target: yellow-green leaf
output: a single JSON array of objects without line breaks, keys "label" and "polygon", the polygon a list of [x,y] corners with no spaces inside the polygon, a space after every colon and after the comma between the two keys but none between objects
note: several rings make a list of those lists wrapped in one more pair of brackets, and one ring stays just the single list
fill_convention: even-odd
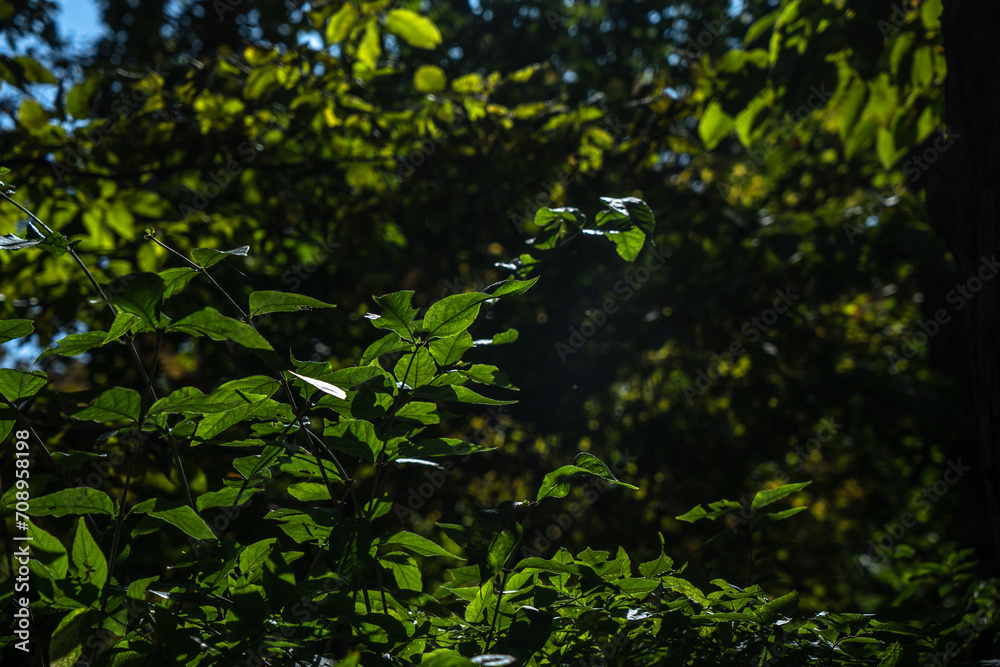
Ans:
[{"label": "yellow-green leaf", "polygon": [[706,108],[699,125],[699,133],[706,149],[711,150],[733,129],[734,123],[732,118],[722,110],[721,103],[713,102]]},{"label": "yellow-green leaf", "polygon": [[373,21],[366,26],[364,35],[359,45],[357,55],[357,60],[370,70],[376,69],[377,60],[381,52],[381,47],[377,27]]},{"label": "yellow-green leaf", "polygon": [[446,86],[447,80],[444,71],[439,67],[432,65],[426,65],[419,68],[414,75],[414,84],[417,90],[422,93],[435,93],[441,90]]},{"label": "yellow-green leaf", "polygon": [[357,11],[352,2],[346,2],[338,11],[331,16],[328,23],[326,32],[327,42],[331,44],[342,42],[346,39],[355,23],[358,15]]},{"label": "yellow-green leaf", "polygon": [[395,9],[388,13],[386,24],[387,29],[404,40],[413,47],[425,49],[432,49],[438,46],[442,40],[440,32],[434,23],[428,18],[409,10],[401,9]]},{"label": "yellow-green leaf", "polygon": [[25,98],[23,99],[19,108],[18,118],[21,123],[30,130],[36,130],[45,126],[48,122],[48,117],[42,106],[33,100]]},{"label": "yellow-green leaf", "polygon": [[473,73],[457,78],[452,84],[452,88],[456,93],[465,94],[477,94],[484,91],[484,83],[482,78],[479,74]]}]

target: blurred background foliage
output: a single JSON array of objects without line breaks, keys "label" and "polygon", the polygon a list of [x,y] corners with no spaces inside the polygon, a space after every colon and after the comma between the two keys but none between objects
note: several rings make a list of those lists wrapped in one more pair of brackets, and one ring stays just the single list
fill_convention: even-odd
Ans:
[{"label": "blurred background foliage", "polygon": [[[810,509],[782,525],[773,547],[775,593],[796,587],[806,608],[871,609],[883,603],[948,604],[957,552],[970,547],[983,563],[996,561],[976,507],[982,490],[976,467],[930,505],[915,502],[957,460],[973,462],[961,314],[947,296],[958,282],[951,257],[928,225],[908,152],[941,131],[944,65],[939,28],[940,0],[912,4],[861,0],[635,1],[299,2],[268,0],[104,1],[104,34],[90,49],[73,48],[59,40],[52,2],[1,0],[0,152],[20,202],[73,240],[100,281],[179,264],[143,235],[150,226],[176,249],[251,247],[248,259],[218,265],[215,276],[228,290],[292,289],[338,305],[337,309],[260,325],[297,357],[353,365],[376,335],[363,316],[376,308],[371,295],[412,288],[420,305],[506,276],[496,265],[525,252],[539,206],[575,206],[593,216],[600,196],[643,197],[657,214],[656,248],[671,255],[645,278],[648,247],[634,264],[623,264],[610,244],[586,237],[548,254],[533,292],[497,307],[477,337],[516,327],[519,342],[481,354],[521,387],[520,401],[498,420],[470,410],[464,432],[508,453],[473,458],[416,513],[416,530],[529,494],[544,473],[584,450],[627,467],[620,477],[642,490],[573,497],[588,510],[551,548],[626,548],[642,561],[657,554],[662,530],[675,558],[700,566],[719,557],[734,584],[759,575],[731,543],[699,551],[710,529],[673,519],[701,502],[746,498],[782,483],[815,480],[793,501]],[[111,326],[107,308],[81,306],[96,296],[70,259],[28,250],[0,255],[0,313],[36,320],[32,349],[5,347],[2,364],[44,369],[59,389],[93,390],[111,374],[135,373],[121,357],[33,358],[60,334]],[[161,350],[163,394],[177,382],[201,386],[260,364],[242,349],[222,355],[189,343]],[[573,332],[610,299],[615,307],[577,351]],[[797,300],[761,331],[752,319],[766,321],[777,289]],[[7,204],[0,209],[3,233],[26,231],[22,213]],[[921,324],[943,307],[952,320],[921,343]],[[180,490],[149,462],[142,483]],[[907,511],[918,521],[898,539],[886,532]],[[183,451],[188,469],[224,465]],[[68,433],[47,432],[51,448],[70,447]],[[71,447],[103,451],[107,442],[81,442],[77,431]],[[886,536],[890,554],[861,557]],[[32,415],[43,431],[48,405],[42,399]],[[401,496],[419,477],[395,481]],[[746,353],[723,359],[736,342]]]}]

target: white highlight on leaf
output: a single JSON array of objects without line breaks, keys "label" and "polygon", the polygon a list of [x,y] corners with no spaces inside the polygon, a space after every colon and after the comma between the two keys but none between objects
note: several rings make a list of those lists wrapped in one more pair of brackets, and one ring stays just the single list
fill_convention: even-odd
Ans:
[{"label": "white highlight on leaf", "polygon": [[316,388],[324,392],[337,398],[344,399],[348,396],[343,389],[329,383],[316,379],[301,375],[292,371],[288,371],[288,372]]}]

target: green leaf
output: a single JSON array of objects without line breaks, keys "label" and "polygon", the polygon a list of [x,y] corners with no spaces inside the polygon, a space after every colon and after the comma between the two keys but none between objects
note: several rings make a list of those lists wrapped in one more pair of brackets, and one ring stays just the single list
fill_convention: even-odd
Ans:
[{"label": "green leaf", "polygon": [[87,407],[72,414],[73,418],[98,422],[112,421],[126,419],[132,421],[137,421],[139,417],[141,399],[139,394],[136,390],[120,387],[114,387],[102,393]]},{"label": "green leaf", "polygon": [[[322,501],[331,500],[331,495],[329,487],[325,483],[307,482],[300,482],[290,485],[287,489],[288,493],[298,500],[305,502]],[[339,479],[340,475],[335,470],[329,479]],[[319,468],[313,462],[313,469],[319,474]],[[285,465],[282,465],[280,469],[285,470]]]},{"label": "green leaf", "polygon": [[14,60],[22,69],[22,74],[27,81],[33,83],[38,83],[55,85],[57,81],[51,72],[50,72],[36,59],[25,56],[15,56]]},{"label": "green leaf", "polygon": [[258,574],[262,569],[267,559],[277,542],[277,538],[268,538],[249,545],[240,553],[239,560],[239,564],[244,576],[250,581],[255,580]]},{"label": "green leaf", "polygon": [[478,512],[470,529],[467,549],[470,563],[478,565],[480,573],[480,581],[484,584],[499,573],[514,550],[521,534],[522,527],[513,517],[513,510],[520,504],[505,500],[497,509],[483,509]]},{"label": "green leaf", "polygon": [[405,340],[412,340],[413,336],[410,325],[418,312],[410,304],[414,293],[411,289],[386,295],[373,297],[375,301],[382,309],[382,315],[377,315],[370,313],[366,316],[376,328],[393,330]]},{"label": "green leaf", "polygon": [[890,169],[906,151],[896,151],[894,134],[889,128],[879,128],[877,132],[876,141],[876,150],[879,160],[885,169]]},{"label": "green leaf", "polygon": [[637,228],[622,232],[609,231],[604,235],[616,245],[616,249],[619,255],[625,260],[630,262],[635,261],[643,247],[646,237],[645,233],[640,228]]},{"label": "green leaf", "polygon": [[109,496],[103,492],[89,487],[77,487],[59,491],[45,496],[30,499],[31,515],[36,516],[48,515],[55,516],[62,516],[76,514],[106,514],[110,515],[114,513],[114,506]]},{"label": "green leaf", "polygon": [[413,348],[413,344],[400,338],[398,334],[394,333],[389,333],[368,346],[363,354],[358,366],[366,366],[376,359],[385,354],[389,354],[402,351],[411,351]]},{"label": "green leaf", "polygon": [[255,330],[249,325],[221,314],[213,308],[207,307],[171,324],[167,330],[171,331],[206,335],[214,340],[230,340],[247,348],[252,349],[273,350],[270,344]]},{"label": "green leaf", "polygon": [[589,566],[578,563],[566,563],[555,560],[549,560],[537,557],[531,557],[520,560],[515,568],[517,571],[523,570],[538,570],[555,574],[565,574],[581,576],[595,576],[595,574]]},{"label": "green leaf", "polygon": [[429,307],[423,321],[423,328],[433,336],[446,337],[456,335],[466,330],[475,320],[478,315],[481,304],[492,297],[482,293],[475,292],[452,295],[436,302]]},{"label": "green leaf", "polygon": [[631,223],[648,235],[653,235],[655,230],[655,218],[652,211],[644,200],[633,197],[619,198],[601,197],[601,201],[611,210],[624,216]]},{"label": "green leaf", "polygon": [[379,538],[376,542],[383,545],[391,545],[402,546],[422,556],[442,556],[454,558],[460,558],[445,549],[436,543],[419,535],[406,531],[398,531]]},{"label": "green leaf", "polygon": [[474,341],[474,345],[478,346],[489,345],[499,345],[513,343],[518,339],[519,334],[516,329],[509,329],[493,336],[492,339],[484,339]]},{"label": "green leaf", "polygon": [[98,610],[94,609],[75,609],[62,618],[52,633],[49,648],[49,667],[74,667],[83,653],[85,642],[93,637],[93,631],[97,621]]},{"label": "green leaf", "polygon": [[377,61],[382,51],[379,36],[379,31],[376,23],[373,21],[367,24],[356,54],[358,62],[365,68],[370,71],[374,71],[377,65]]},{"label": "green leaf", "polygon": [[379,564],[391,572],[396,582],[397,588],[415,591],[422,591],[423,585],[420,569],[416,564],[412,556],[403,552],[393,552],[379,558]]},{"label": "green leaf", "polygon": [[434,360],[426,347],[421,347],[416,352],[403,355],[397,362],[394,368],[394,375],[398,382],[411,389],[428,384],[433,380],[437,370]]},{"label": "green leaf", "polygon": [[253,495],[264,490],[257,487],[249,486],[241,491],[241,486],[235,485],[233,486],[227,486],[217,491],[212,491],[201,494],[196,499],[196,508],[198,512],[217,507],[231,506],[239,499],[240,506],[250,501]]},{"label": "green leaf", "polygon": [[58,579],[64,579],[68,571],[68,556],[67,551],[61,542],[55,537],[37,526],[29,520],[29,528],[28,533],[32,538],[30,545],[32,556],[41,563]]},{"label": "green leaf", "polygon": [[130,600],[145,601],[146,594],[151,584],[160,578],[157,576],[150,576],[152,577],[141,578],[129,583],[126,595]]},{"label": "green leaf", "polygon": [[[321,471],[315,457],[302,454],[294,454],[288,460],[280,465],[280,470],[296,476],[321,481],[326,479],[338,481],[342,479],[340,474],[333,462],[323,461],[323,471]],[[308,487],[300,487],[299,493],[305,493]],[[299,500],[306,500],[306,498],[293,494]],[[291,485],[288,492],[292,493]],[[326,490],[325,483],[321,485]],[[329,490],[325,491],[329,496]]]},{"label": "green leaf", "polygon": [[647,579],[656,577],[663,573],[672,571],[673,567],[673,559],[663,553],[662,548],[660,554],[655,560],[645,562],[640,564],[639,569],[640,573]]},{"label": "green leaf", "polygon": [[751,510],[757,510],[773,503],[808,486],[812,482],[801,482],[803,483],[786,484],[774,489],[759,491],[755,496],[751,504]]},{"label": "green leaf", "polygon": [[436,404],[430,402],[416,401],[409,401],[397,410],[396,417],[398,419],[408,420],[427,425],[441,422],[441,415],[438,413]]},{"label": "green leaf", "polygon": [[569,493],[570,479],[578,479],[582,477],[596,477],[604,480],[612,484],[638,490],[638,487],[618,481],[607,467],[596,457],[588,453],[581,452],[576,457],[573,465],[563,466],[545,476],[538,492],[536,500],[540,501],[545,498],[563,498]]},{"label": "green leaf", "polygon": [[231,256],[248,256],[249,246],[243,246],[232,250],[222,251],[214,249],[209,249],[197,248],[192,251],[192,256],[197,264],[206,269],[223,260]]},{"label": "green leaf", "polygon": [[391,392],[393,385],[391,377],[380,367],[376,365],[371,365],[360,367],[348,367],[334,372],[330,379],[339,384],[348,386],[350,391]]},{"label": "green leaf", "polygon": [[351,589],[356,589],[360,583],[362,575],[368,567],[370,558],[369,553],[373,538],[371,522],[367,519],[362,517],[342,518],[330,534],[329,545],[330,554],[340,573]]},{"label": "green leaf", "polygon": [[744,47],[748,46],[757,39],[766,33],[771,30],[779,15],[779,10],[775,10],[762,16],[748,28],[743,41]]},{"label": "green leaf", "polygon": [[203,441],[211,439],[236,424],[249,419],[280,419],[284,421],[292,421],[293,415],[290,406],[278,402],[257,394],[246,392],[235,392],[242,402],[238,407],[231,410],[206,415],[198,424],[195,434],[196,441]]},{"label": "green leaf", "polygon": [[846,142],[847,138],[853,134],[855,128],[867,97],[867,88],[860,80],[855,80],[844,94],[839,99],[839,109],[837,113],[838,133],[842,142]]},{"label": "green leaf", "polygon": [[165,521],[178,528],[188,535],[199,540],[217,540],[216,536],[205,522],[191,507],[183,503],[156,498],[152,498],[136,505],[130,510],[128,514],[144,514]]},{"label": "green leaf", "polygon": [[17,120],[26,128],[30,131],[34,130],[38,130],[47,126],[49,118],[47,113],[40,104],[29,98],[24,97],[21,101],[17,115]]},{"label": "green leaf", "polygon": [[893,642],[883,653],[880,661],[876,667],[896,667],[901,659],[903,650],[900,642]]},{"label": "green leaf", "polygon": [[49,347],[40,354],[38,359],[54,355],[70,357],[80,355],[94,348],[104,345],[107,338],[107,332],[101,331],[88,331],[81,333],[68,335],[58,340],[53,347]]},{"label": "green leaf", "polygon": [[67,238],[58,232],[52,232],[36,246],[57,257],[64,255],[69,249],[69,242]]},{"label": "green leaf", "polygon": [[382,447],[382,443],[377,437],[374,425],[368,421],[357,419],[344,419],[325,428],[324,435],[331,438],[330,449],[361,458],[370,463],[374,463],[375,459]]},{"label": "green leaf", "polygon": [[537,210],[532,222],[539,228],[546,229],[551,227],[553,232],[559,231],[560,227],[569,224],[574,226],[579,229],[584,227],[586,223],[586,217],[579,209],[570,207],[564,207],[550,208],[544,207]]},{"label": "green leaf", "polygon": [[701,519],[709,517],[710,513],[700,504],[684,514],[674,517],[677,520],[688,522],[692,523]]},{"label": "green leaf", "polygon": [[245,400],[234,393],[222,394],[214,393],[207,396],[195,387],[183,387],[156,401],[149,409],[148,414],[152,415],[161,413],[172,414],[207,414],[225,412],[235,409],[245,404]]},{"label": "green leaf", "polygon": [[107,561],[87,528],[84,518],[80,516],[78,521],[71,554],[73,563],[79,576],[88,583],[94,585],[98,590],[102,590],[108,576],[108,568]]},{"label": "green leaf", "polygon": [[28,372],[11,369],[0,369],[0,394],[10,402],[15,403],[38,393],[47,383],[47,375],[41,371],[34,371]]},{"label": "green leaf", "polygon": [[496,288],[489,292],[491,297],[500,297],[520,295],[527,291],[537,283],[538,277],[527,280],[511,280],[495,283],[485,289]]},{"label": "green leaf", "polygon": [[400,37],[415,48],[432,49],[438,46],[442,40],[440,32],[434,23],[428,18],[406,9],[395,9],[389,11],[386,20],[386,27],[388,31]]},{"label": "green leaf", "polygon": [[454,650],[450,649],[437,649],[422,655],[419,663],[420,667],[475,667],[481,664],[471,660]]},{"label": "green leaf", "polygon": [[297,294],[274,291],[255,291],[249,296],[250,316],[254,317],[275,312],[293,312],[315,308],[335,308],[333,304],[328,304],[313,298]]},{"label": "green leaf", "polygon": [[775,523],[788,518],[808,509],[808,506],[800,506],[774,513],[768,513],[763,517],[754,522],[753,527],[755,533]]},{"label": "green leaf", "polygon": [[474,624],[485,624],[489,621],[488,611],[496,607],[497,599],[495,593],[495,588],[488,579],[483,579],[483,583],[479,588],[475,590],[475,594],[466,607],[464,616],[467,623]]},{"label": "green leaf", "polygon": [[29,335],[33,332],[33,322],[29,320],[16,319],[0,321],[0,343],[5,343],[11,340]]},{"label": "green leaf", "polygon": [[437,386],[425,385],[414,390],[413,397],[431,400],[438,400],[485,405],[509,405],[517,402],[492,399],[481,395],[463,386]]},{"label": "green leaf", "polygon": [[932,84],[935,76],[934,67],[934,47],[928,44],[920,47],[913,53],[911,78],[915,86],[922,88],[929,88]]},{"label": "green leaf", "polygon": [[723,111],[721,103],[713,101],[708,106],[702,115],[698,128],[699,134],[706,149],[711,150],[715,148],[717,144],[731,132],[734,126],[733,119]]},{"label": "green leaf", "polygon": [[346,39],[355,23],[358,13],[354,3],[350,2],[345,2],[341,8],[331,16],[327,25],[326,31],[327,43],[334,44],[342,42]]},{"label": "green leaf", "polygon": [[899,89],[893,85],[887,72],[881,72],[878,76],[868,83],[869,97],[863,113],[864,118],[874,120],[880,127],[887,127],[892,119],[899,105]]},{"label": "green leaf", "polygon": [[669,576],[663,576],[658,578],[662,583],[665,589],[677,591],[686,597],[699,604],[706,607],[711,606],[711,602],[696,586],[685,580],[677,577]]},{"label": "green leaf", "polygon": [[184,289],[200,272],[190,267],[180,267],[160,271],[158,274],[164,282],[165,287],[163,298],[165,300],[175,295]]},{"label": "green leaf", "polygon": [[744,109],[737,114],[734,125],[741,142],[745,147],[750,148],[757,137],[760,133],[761,115],[768,107],[768,101],[774,94],[769,91],[764,91],[753,98]]},{"label": "green leaf", "polygon": [[137,316],[121,309],[116,315],[110,331],[105,337],[103,343],[105,344],[117,340],[136,325],[143,321]]},{"label": "green leaf", "polygon": [[927,31],[935,31],[940,29],[940,19],[943,9],[943,4],[941,0],[926,0],[920,4],[920,14],[923,25]]},{"label": "green leaf", "polygon": [[491,386],[496,386],[514,390],[518,390],[510,382],[509,377],[495,366],[483,364],[474,364],[466,368],[450,372],[476,383]]},{"label": "green leaf", "polygon": [[429,345],[429,350],[431,355],[440,366],[448,366],[456,363],[460,361],[465,352],[473,347],[473,340],[471,336],[468,332],[463,331],[457,335],[444,338],[439,338],[431,341]]},{"label": "green leaf", "polygon": [[443,70],[439,67],[435,65],[422,65],[414,74],[413,78],[414,84],[417,90],[422,93],[436,93],[444,89],[447,84],[447,79]]},{"label": "green leaf", "polygon": [[[125,286],[118,293],[112,293],[110,297],[111,303],[119,309],[137,316],[148,326],[153,329],[157,328],[159,317],[159,308],[165,293],[165,285],[163,280],[159,275],[151,273],[142,273],[128,275],[121,279]],[[111,291],[112,287],[108,286],[106,291]]]},{"label": "green leaf", "polygon": [[776,620],[779,614],[785,615],[796,607],[798,603],[798,593],[793,591],[754,609],[755,615],[765,624],[769,624]]}]

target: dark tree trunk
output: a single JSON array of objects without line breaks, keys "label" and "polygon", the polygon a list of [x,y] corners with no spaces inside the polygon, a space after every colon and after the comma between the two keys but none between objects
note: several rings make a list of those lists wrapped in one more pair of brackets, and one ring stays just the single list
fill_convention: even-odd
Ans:
[{"label": "dark tree trunk", "polygon": [[[946,104],[947,140],[939,142],[934,168],[926,176],[926,203],[930,222],[945,238],[956,260],[961,282],[971,298],[963,299],[974,388],[979,460],[975,463],[985,481],[986,496],[983,503],[969,503],[969,511],[988,511],[994,546],[1000,556],[1000,353],[1000,276],[995,265],[1000,256],[1000,38],[996,37],[1000,21],[1000,3],[971,0],[945,0],[942,18],[942,27],[947,65]],[[1000,569],[1000,563],[994,560],[994,569]]]}]

